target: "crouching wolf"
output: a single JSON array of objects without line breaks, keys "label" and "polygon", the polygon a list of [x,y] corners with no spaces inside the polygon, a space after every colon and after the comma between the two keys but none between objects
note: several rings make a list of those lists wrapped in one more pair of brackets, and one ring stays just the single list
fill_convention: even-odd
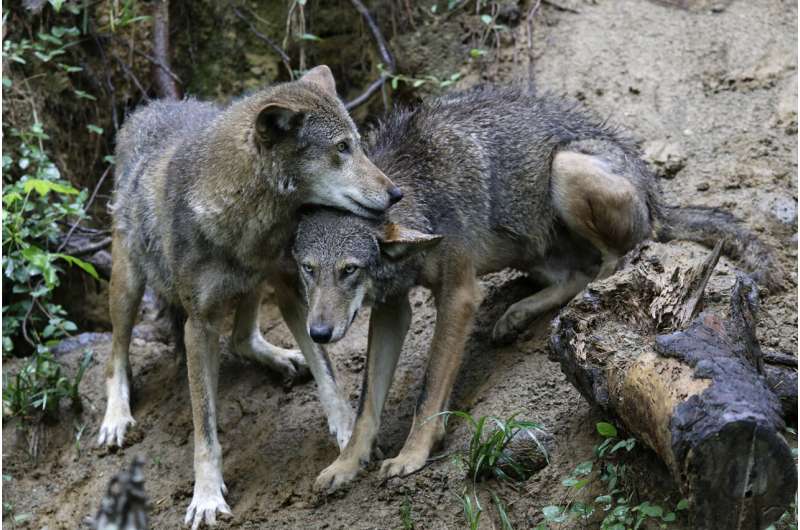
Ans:
[{"label": "crouching wolf", "polygon": [[409,288],[422,284],[434,293],[437,315],[424,384],[410,433],[399,455],[383,462],[380,472],[386,478],[419,470],[445,431],[440,413],[446,406],[480,299],[476,276],[510,267],[537,277],[550,286],[510,306],[493,328],[496,341],[509,341],[536,317],[567,302],[595,278],[611,275],[620,257],[645,238],[684,238],[712,244],[719,238],[729,237],[724,250],[764,274],[770,271],[772,256],[750,233],[734,225],[731,215],[713,209],[661,207],[656,183],[633,144],[579,110],[557,99],[531,97],[515,89],[486,88],[448,95],[411,111],[396,111],[380,125],[368,144],[369,157],[405,192],[405,199],[390,211],[384,221],[369,221],[326,209],[311,212],[301,220],[293,251],[302,279],[308,311],[307,323],[311,337],[321,343],[341,340],[362,304],[372,305],[366,370],[353,435],[338,459],[318,476],[315,487],[328,492],[353,479],[370,454],[379,426],[381,412],[410,321]]},{"label": "crouching wolf", "polygon": [[[306,361],[317,382],[332,432],[343,447],[351,432],[352,409],[335,387],[330,366],[306,333],[302,308],[279,265],[279,256],[289,247],[296,224],[297,210],[307,204],[337,206],[358,215],[377,216],[400,198],[400,190],[364,155],[356,128],[337,96],[331,70],[320,65],[297,81],[268,88],[223,107],[197,101],[155,102],[131,115],[118,135],[113,206],[113,266],[110,289],[110,309],[113,327],[112,349],[106,372],[107,407],[98,439],[100,444],[121,445],[127,428],[134,423],[129,403],[131,371],[128,356],[132,328],[146,281],[185,318],[184,336],[194,428],[194,492],[185,520],[194,527],[215,521],[217,512],[231,513],[224,499],[221,451],[216,429],[220,321],[231,303],[237,304],[231,344],[241,354],[263,363],[289,378],[306,369]],[[259,286],[264,281],[274,282],[281,311],[306,357],[265,342],[258,328]]]}]

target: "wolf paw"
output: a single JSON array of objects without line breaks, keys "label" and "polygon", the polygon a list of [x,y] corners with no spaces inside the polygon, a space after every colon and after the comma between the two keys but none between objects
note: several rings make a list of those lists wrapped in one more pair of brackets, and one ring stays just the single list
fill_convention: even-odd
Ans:
[{"label": "wolf paw", "polygon": [[[232,513],[223,496],[226,491],[224,483],[221,487],[209,488],[199,488],[196,483],[194,495],[187,511],[184,523],[186,525],[191,524],[191,530],[197,530],[204,523],[209,526],[216,526],[216,521],[217,513],[227,517],[232,517]],[[200,491],[208,489],[213,491]]]},{"label": "wolf paw", "polygon": [[499,345],[504,345],[513,343],[516,339],[521,331],[521,327],[512,314],[506,313],[496,323],[492,332],[492,343]]},{"label": "wolf paw", "polygon": [[350,482],[357,476],[361,469],[357,459],[354,461],[338,459],[320,473],[315,482],[314,487],[315,491],[321,493],[332,493],[344,485]]},{"label": "wolf paw", "polygon": [[299,350],[282,348],[269,343],[260,336],[255,336],[236,345],[235,350],[241,356],[263,365],[281,374],[285,380],[291,381],[308,377],[310,373],[306,360]]},{"label": "wolf paw", "polygon": [[115,413],[107,411],[100,429],[97,441],[97,446],[117,446],[122,447],[127,430],[136,423],[132,416],[128,413],[119,412]]},{"label": "wolf paw", "polygon": [[424,467],[427,461],[427,457],[424,453],[420,452],[405,453],[401,452],[397,457],[386,460],[382,463],[379,475],[382,480],[386,480],[393,477],[399,477],[408,475],[417,471]]}]

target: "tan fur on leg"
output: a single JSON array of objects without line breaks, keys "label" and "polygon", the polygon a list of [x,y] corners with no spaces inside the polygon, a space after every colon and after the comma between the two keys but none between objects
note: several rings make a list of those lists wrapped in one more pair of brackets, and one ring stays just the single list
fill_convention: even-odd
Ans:
[{"label": "tan fur on leg", "polygon": [[107,407],[98,437],[98,445],[115,445],[122,446],[126,430],[135,423],[130,411],[130,378],[129,347],[133,328],[144,289],[144,281],[132,267],[129,256],[122,239],[115,229],[112,241],[112,257],[113,263],[110,287],[110,312],[113,328],[111,354],[106,365]]},{"label": "tan fur on leg", "polygon": [[407,296],[402,299],[374,307],[371,312],[367,365],[361,399],[361,403],[351,438],[339,457],[319,475],[315,483],[315,490],[331,492],[354,479],[361,467],[369,461],[372,446],[379,428],[382,409],[392,381],[396,366],[411,319],[411,310]]},{"label": "tan fur on leg", "polygon": [[473,264],[469,258],[457,256],[443,274],[442,282],[436,293],[437,316],[435,332],[430,350],[425,385],[409,436],[399,456],[383,461],[380,474],[384,478],[406,475],[422,468],[435,444],[444,437],[444,420],[436,414],[442,412],[448,400],[462,361],[464,348],[473,323],[475,313],[479,303],[479,293]]}]

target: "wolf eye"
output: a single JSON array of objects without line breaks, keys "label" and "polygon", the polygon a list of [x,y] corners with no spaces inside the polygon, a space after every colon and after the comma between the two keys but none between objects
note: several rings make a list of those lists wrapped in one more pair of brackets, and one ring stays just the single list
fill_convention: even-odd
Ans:
[{"label": "wolf eye", "polygon": [[342,271],[344,276],[349,276],[356,272],[356,270],[359,268],[355,265],[350,264],[345,266]]},{"label": "wolf eye", "polygon": [[347,142],[343,141],[340,142],[336,144],[336,148],[338,152],[343,153],[349,151],[349,147]]},{"label": "wolf eye", "polygon": [[301,265],[303,266],[302,267],[303,271],[310,275],[313,274],[314,270],[314,268],[312,265],[305,263]]}]

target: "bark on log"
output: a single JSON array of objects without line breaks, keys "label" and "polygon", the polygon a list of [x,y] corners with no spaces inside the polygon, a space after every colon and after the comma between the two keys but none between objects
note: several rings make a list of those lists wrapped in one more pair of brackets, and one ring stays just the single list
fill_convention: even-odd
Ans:
[{"label": "bark on log", "polygon": [[[768,382],[773,365],[766,366],[755,333],[758,298],[757,287],[747,276],[711,275],[718,258],[719,247],[702,264],[689,257],[697,247],[687,243],[673,242],[666,244],[648,243],[630,254],[622,270],[610,278],[590,285],[584,294],[571,302],[554,322],[551,343],[553,360],[559,361],[563,371],[584,397],[614,417],[662,458],[691,503],[693,529],[762,529],[779,518],[794,498],[797,475],[790,449],[782,435],[784,428],[782,404]],[[719,303],[696,316],[705,301],[702,295],[707,283],[717,299],[731,299],[728,309]]]}]

